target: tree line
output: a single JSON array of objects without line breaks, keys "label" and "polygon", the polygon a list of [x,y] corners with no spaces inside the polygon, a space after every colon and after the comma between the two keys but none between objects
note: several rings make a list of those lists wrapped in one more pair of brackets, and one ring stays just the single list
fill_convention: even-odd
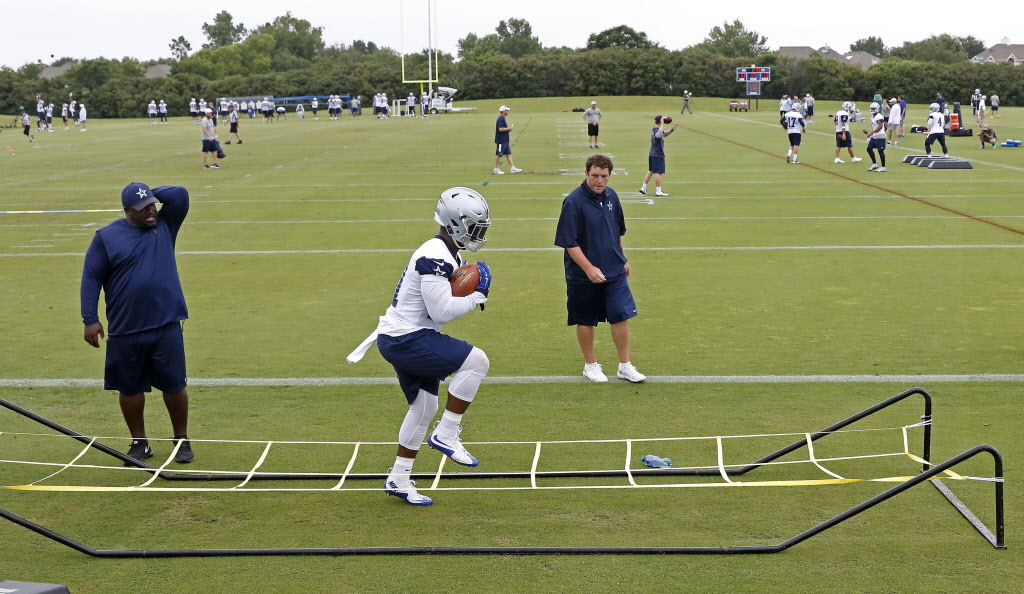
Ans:
[{"label": "tree line", "polygon": [[[772,67],[772,81],[763,85],[762,98],[810,92],[818,99],[866,101],[879,92],[887,96],[901,94],[914,103],[929,103],[939,91],[952,100],[966,100],[976,88],[1000,95],[1003,105],[1019,105],[1024,99],[1024,69],[1005,64],[973,64],[966,59],[985,48],[979,39],[943,35],[887,49],[879,38],[869,37],[850,46],[886,58],[866,71],[816,55],[807,60],[790,59],[768,50],[767,38],[745,28],[739,19],[713,28],[702,42],[681,50],[669,50],[626,25],[591,34],[585,48],[544,47],[525,19],[500,21],[494,33],[481,36],[472,33],[459,40],[457,56],[439,53],[433,66],[443,85],[460,88],[460,100],[574,96],[680,96],[685,89],[698,96],[742,97],[745,88],[735,80],[735,68],[754,64]],[[92,117],[141,117],[150,100],[166,100],[171,116],[185,115],[190,99],[242,96],[278,96],[348,94],[370,96],[381,91],[396,99],[420,90],[417,84],[402,84],[402,56],[394,50],[361,40],[327,47],[320,28],[289,13],[250,30],[223,10],[202,27],[207,40],[196,52],[183,36],[169,42],[172,58],[144,63],[134,59],[56,60],[53,65],[71,64],[71,68],[51,79],[41,78],[42,64],[0,70],[0,113],[12,113],[25,105],[32,112],[36,93],[59,106],[71,91],[78,101],[88,103]],[[427,78],[427,50],[404,56],[407,78]],[[165,78],[145,78],[146,69],[155,63],[168,63],[173,74]]]}]

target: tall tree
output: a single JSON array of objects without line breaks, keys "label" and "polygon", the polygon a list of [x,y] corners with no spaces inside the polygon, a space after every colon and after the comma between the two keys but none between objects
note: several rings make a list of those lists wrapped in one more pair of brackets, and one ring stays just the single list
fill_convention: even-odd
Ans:
[{"label": "tall tree", "polygon": [[169,46],[175,60],[180,60],[188,56],[192,49],[191,44],[182,36],[180,36],[176,39],[172,40]]},{"label": "tall tree", "polygon": [[649,40],[646,33],[637,31],[626,25],[621,25],[589,36],[586,49],[600,49],[612,47],[620,47],[628,49],[636,49],[640,48],[645,49],[653,47],[657,45]]},{"label": "tall tree", "polygon": [[275,54],[286,54],[309,60],[325,49],[325,45],[322,36],[322,27],[313,27],[309,21],[294,17],[289,10],[284,16],[279,16],[271,22],[258,27],[254,32],[273,36],[276,42],[275,49]]},{"label": "tall tree", "polygon": [[968,58],[972,58],[987,49],[986,44],[981,40],[969,35],[970,36],[958,37],[954,38],[960,42],[967,54]]},{"label": "tall tree", "polygon": [[723,56],[736,58],[743,57],[758,57],[768,51],[767,38],[759,35],[756,31],[748,31],[739,19],[735,19],[733,23],[723,22],[723,27],[716,26],[709,33],[708,37],[700,44],[712,52]]},{"label": "tall tree", "polygon": [[542,48],[539,39],[532,34],[532,27],[526,20],[512,18],[507,21],[501,20],[496,30],[500,43],[500,51],[513,57],[518,58],[528,54],[540,52]]},{"label": "tall tree", "polygon": [[215,49],[229,45],[240,41],[245,38],[247,31],[244,25],[240,23],[237,25],[234,24],[232,15],[226,11],[222,11],[214,17],[213,23],[204,23],[202,27],[203,32],[209,43],[203,44],[203,48],[208,49]]},{"label": "tall tree", "polygon": [[849,46],[850,52],[862,51],[873,55],[880,58],[886,57],[889,51],[880,37],[871,36],[863,39],[859,39]]},{"label": "tall tree", "polygon": [[947,34],[937,35],[918,42],[909,42],[900,47],[891,50],[890,56],[908,60],[927,62],[936,62],[950,64],[969,59],[967,53],[960,41]]}]

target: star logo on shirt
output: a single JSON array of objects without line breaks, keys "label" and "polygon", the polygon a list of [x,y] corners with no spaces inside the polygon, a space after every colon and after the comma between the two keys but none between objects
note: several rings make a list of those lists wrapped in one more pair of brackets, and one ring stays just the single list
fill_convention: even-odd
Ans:
[{"label": "star logo on shirt", "polygon": [[444,276],[443,261],[439,260],[434,260],[435,266],[433,270],[435,275],[440,276]]},{"label": "star logo on shirt", "polygon": [[607,205],[608,210],[611,211],[613,208],[612,204],[609,202]]},{"label": "star logo on shirt", "polygon": [[141,200],[147,197],[147,194],[145,189],[141,188],[140,187],[137,193],[137,194]]}]

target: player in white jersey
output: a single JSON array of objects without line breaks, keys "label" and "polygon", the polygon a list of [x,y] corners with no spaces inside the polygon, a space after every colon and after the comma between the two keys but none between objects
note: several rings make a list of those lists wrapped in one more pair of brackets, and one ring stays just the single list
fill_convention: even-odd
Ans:
[{"label": "player in white jersey", "polygon": [[197,124],[199,116],[198,109],[198,105],[195,98],[191,98],[189,105],[189,113],[192,119],[192,124]]},{"label": "player in white jersey", "polygon": [[802,134],[806,132],[806,123],[795,102],[791,108],[780,120],[781,125],[787,131],[790,146],[786,156],[787,163],[799,164],[798,153],[802,138]]},{"label": "player in white jersey", "polygon": [[428,114],[429,110],[430,98],[428,93],[425,92],[421,94],[420,100],[421,118],[426,118]]},{"label": "player in white jersey", "polygon": [[888,117],[888,130],[887,135],[890,142],[894,146],[898,145],[899,131],[902,121],[903,115],[901,105],[895,97],[889,100],[890,107]]},{"label": "player in white jersey", "polygon": [[53,132],[52,121],[53,109],[54,111],[54,105],[51,103],[46,106],[45,110],[46,124],[46,132]]},{"label": "player in white jersey", "polygon": [[77,116],[77,107],[78,103],[76,100],[72,99],[69,104],[69,116],[74,122],[77,128],[79,122]]},{"label": "player in white jersey", "polygon": [[410,504],[423,506],[432,504],[431,498],[418,493],[411,478],[412,466],[439,406],[439,383],[452,374],[444,413],[427,439],[428,444],[463,466],[477,466],[480,462],[460,443],[461,419],[473,400],[489,367],[489,359],[480,348],[441,333],[443,324],[463,316],[486,302],[492,276],[485,262],[478,262],[480,279],[475,292],[463,297],[452,296],[450,276],[464,263],[459,250],[477,251],[486,243],[485,234],[491,224],[487,203],[481,195],[469,188],[455,187],[442,192],[435,211],[435,219],[441,226],[437,235],[424,243],[413,253],[397,285],[392,302],[373,333],[346,359],[350,362],[358,362],[375,341],[382,356],[394,367],[409,407],[400,428],[396,460],[384,484],[384,493],[400,497]]},{"label": "player in white jersey", "polygon": [[[872,164],[867,171],[886,172],[886,166],[885,154],[886,144],[886,118],[880,113],[880,104],[872,102],[870,108],[872,129],[864,129],[863,132],[867,137],[867,151],[872,162]],[[878,151],[881,167],[878,166],[875,155],[875,150]],[[899,107],[897,103],[894,108],[898,111]],[[890,119],[892,112],[890,111]]]},{"label": "player in white jersey", "polygon": [[201,97],[198,103],[199,111],[201,117],[205,117],[204,115],[206,111],[207,107],[207,102],[202,98]]},{"label": "player in white jersey", "polygon": [[155,100],[151,100],[147,107],[147,112],[151,122],[151,126],[153,125],[157,125],[157,115],[158,111],[157,104]]},{"label": "player in white jersey", "polygon": [[318,121],[318,115],[319,103],[317,98],[313,97],[311,101],[311,109],[313,113],[313,119]]},{"label": "player in white jersey", "polygon": [[407,106],[407,116],[415,118],[416,116],[416,99],[414,93],[410,92],[406,100]]},{"label": "player in white jersey", "polygon": [[852,136],[850,130],[850,124],[851,118],[850,111],[854,110],[853,104],[848,101],[843,103],[842,108],[834,115],[836,138],[836,145],[834,163],[842,163],[846,162],[839,158],[840,150],[845,147],[848,151],[851,158],[851,162],[858,162],[863,159],[854,156],[854,152],[852,146]]},{"label": "player in white jersey", "polygon": [[69,131],[68,118],[69,117],[68,104],[64,103],[62,106],[61,114],[63,122],[65,126],[64,131]]},{"label": "player in white jersey", "polygon": [[925,142],[925,150],[927,155],[931,157],[931,146],[937,139],[943,150],[944,157],[949,157],[945,141],[945,119],[938,103],[932,103],[929,107],[930,113],[926,125],[928,136]]},{"label": "player in white jersey", "polygon": [[166,102],[162,98],[158,105],[160,123],[164,125],[168,124],[168,111]]}]

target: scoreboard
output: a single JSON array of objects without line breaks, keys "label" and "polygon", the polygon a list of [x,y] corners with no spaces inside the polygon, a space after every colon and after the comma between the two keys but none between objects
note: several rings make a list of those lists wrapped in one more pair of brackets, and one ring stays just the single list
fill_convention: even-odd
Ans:
[{"label": "scoreboard", "polygon": [[736,67],[736,82],[771,81],[771,71],[770,67],[758,67],[753,66],[749,67]]}]

